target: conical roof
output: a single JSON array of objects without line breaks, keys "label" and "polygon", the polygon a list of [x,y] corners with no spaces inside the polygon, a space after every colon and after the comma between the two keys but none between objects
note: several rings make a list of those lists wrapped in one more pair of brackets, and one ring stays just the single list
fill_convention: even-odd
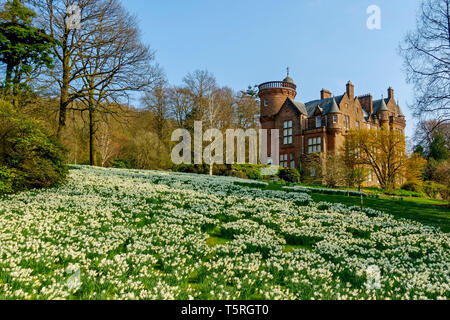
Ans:
[{"label": "conical roof", "polygon": [[379,111],[389,111],[389,109],[388,109],[384,99],[382,99],[381,102],[381,109],[380,107]]},{"label": "conical roof", "polygon": [[329,112],[330,114],[333,113],[341,113],[341,112],[334,97],[333,96],[332,105]]}]

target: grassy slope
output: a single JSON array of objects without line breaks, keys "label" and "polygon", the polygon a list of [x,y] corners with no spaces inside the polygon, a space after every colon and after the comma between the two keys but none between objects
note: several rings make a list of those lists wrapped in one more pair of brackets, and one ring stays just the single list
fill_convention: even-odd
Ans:
[{"label": "grassy slope", "polygon": [[[369,197],[364,199],[364,206],[391,214],[396,218],[403,218],[410,219],[428,225],[440,228],[443,232],[450,233],[450,211],[445,202],[423,198],[412,198],[407,197],[403,198],[387,197]],[[315,202],[320,202],[341,203],[348,206],[360,206],[360,198],[357,196],[334,195],[311,193],[311,196]],[[266,189],[278,190],[282,190],[280,185],[271,183]]]},{"label": "grassy slope", "polygon": [[[444,206],[444,202],[418,198],[403,198],[403,201],[399,198],[394,198],[380,197],[379,199],[375,198],[365,198],[364,200],[365,206],[392,214],[395,218],[404,218],[414,220],[424,224],[439,227],[444,232],[450,232],[450,210]],[[323,201],[334,203],[341,203],[352,206],[354,205],[359,206],[360,204],[360,197],[348,197],[340,195],[333,195],[315,194],[311,194],[314,201],[318,202]]]}]

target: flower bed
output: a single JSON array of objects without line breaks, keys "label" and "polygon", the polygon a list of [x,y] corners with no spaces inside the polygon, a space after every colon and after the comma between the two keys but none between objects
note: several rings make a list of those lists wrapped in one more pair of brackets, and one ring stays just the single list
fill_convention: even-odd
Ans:
[{"label": "flower bed", "polygon": [[32,191],[0,199],[0,298],[19,299],[287,299],[450,299],[449,253],[450,241],[448,235],[430,227],[406,220],[394,220],[390,215],[368,209],[361,211],[341,205],[314,203],[306,193],[263,190],[236,185],[234,178],[150,171],[93,168],[76,166],[71,168],[69,184],[55,189]]}]

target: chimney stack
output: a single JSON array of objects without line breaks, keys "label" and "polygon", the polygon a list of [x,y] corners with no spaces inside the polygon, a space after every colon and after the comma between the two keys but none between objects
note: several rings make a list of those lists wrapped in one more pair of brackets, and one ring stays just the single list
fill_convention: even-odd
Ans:
[{"label": "chimney stack", "polygon": [[332,97],[332,93],[328,90],[326,89],[322,89],[321,92],[321,100],[327,99]]},{"label": "chimney stack", "polygon": [[394,89],[391,87],[389,87],[388,90],[388,98],[390,99],[394,99]]},{"label": "chimney stack", "polygon": [[354,94],[354,86],[351,81],[348,81],[347,85],[346,86],[346,91],[348,96],[352,99],[355,97]]}]

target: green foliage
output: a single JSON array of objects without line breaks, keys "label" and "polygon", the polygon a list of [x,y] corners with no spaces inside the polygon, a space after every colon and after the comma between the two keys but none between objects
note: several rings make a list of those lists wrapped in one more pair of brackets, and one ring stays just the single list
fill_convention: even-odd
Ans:
[{"label": "green foliage", "polygon": [[433,140],[430,145],[430,149],[429,158],[431,158],[437,161],[447,160],[449,157],[449,151],[447,148],[445,138],[442,134],[436,134]]},{"label": "green foliage", "polygon": [[425,152],[425,150],[423,146],[421,145],[417,145],[414,149],[413,153],[417,153],[418,154],[422,157],[424,158],[426,157]]},{"label": "green foliage", "polygon": [[0,194],[10,193],[13,191],[12,184],[15,176],[11,169],[1,166],[0,167]]},{"label": "green foliage", "polygon": [[[263,168],[259,165],[243,164],[236,164],[232,166],[232,170],[235,172],[239,172],[239,175],[239,176],[245,178],[255,180],[262,180],[263,178],[261,174],[261,168]],[[234,176],[238,176],[238,175],[234,175]]]},{"label": "green foliage", "polygon": [[116,159],[111,163],[111,167],[116,168],[127,169],[131,169],[132,167],[132,165],[130,161],[126,159]]},{"label": "green foliage", "polygon": [[283,168],[279,170],[278,175],[279,178],[287,182],[295,183],[299,183],[300,181],[300,174],[297,169],[293,168]]},{"label": "green foliage", "polygon": [[20,89],[25,89],[29,87],[23,81],[24,76],[32,73],[34,69],[45,66],[51,68],[53,67],[52,62],[52,46],[56,41],[42,30],[31,25],[32,19],[36,15],[33,11],[23,6],[19,0],[7,1],[0,13],[0,62],[4,63],[6,67],[4,86],[4,93],[9,94],[10,89],[13,85],[13,94],[17,95]]},{"label": "green foliage", "polygon": [[418,183],[413,181],[409,181],[405,183],[401,186],[401,188],[402,190],[414,192],[418,193],[422,193],[423,191],[422,186]]},{"label": "green foliage", "polygon": [[441,198],[445,198],[446,191],[447,187],[444,185],[440,184],[430,181],[425,181],[423,185],[423,189],[426,195],[429,197],[433,199],[437,199],[439,195]]},{"label": "green foliage", "polygon": [[177,166],[173,169],[178,172],[188,173],[203,174],[208,174],[209,172],[209,166],[205,164],[199,165],[186,164],[182,164]]},{"label": "green foliage", "polygon": [[[261,168],[265,166],[260,165],[242,164],[237,164],[233,165],[213,165],[213,174],[220,176],[231,176],[245,179],[258,180],[263,180],[263,177],[261,173]],[[175,167],[174,171],[187,173],[204,174],[209,174],[209,165],[205,164],[199,165],[186,164],[182,164]]]},{"label": "green foliage", "polygon": [[64,181],[67,173],[67,167],[65,163],[65,150],[57,141],[54,137],[50,137],[43,127],[36,121],[28,117],[13,109],[11,105],[0,100],[0,163],[2,182],[1,186],[2,192],[14,192],[34,188],[40,188],[53,186]]}]

